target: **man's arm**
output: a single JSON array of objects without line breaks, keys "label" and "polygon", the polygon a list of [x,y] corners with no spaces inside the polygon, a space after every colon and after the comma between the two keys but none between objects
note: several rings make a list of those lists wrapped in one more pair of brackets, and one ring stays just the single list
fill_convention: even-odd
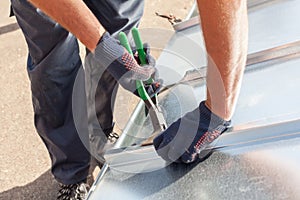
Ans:
[{"label": "man's arm", "polygon": [[[48,1],[40,0],[29,0],[33,5],[40,9],[46,14],[65,28],[83,43],[93,54],[88,59],[93,59],[98,66],[107,69],[116,80],[126,89],[134,93],[136,92],[136,80],[140,80],[144,81],[147,80],[154,75],[156,71],[155,66],[152,66],[153,63],[148,63],[149,65],[141,67],[119,42],[108,33],[105,33],[105,30],[98,20],[82,0],[52,0]],[[153,84],[160,84],[159,82],[155,82]]]},{"label": "man's arm", "polygon": [[51,0],[47,1],[43,0],[29,0],[33,5],[40,9],[49,16],[69,31],[75,35],[89,50],[94,51],[99,40],[105,31],[105,30],[102,26],[97,19],[85,4],[82,0]]},{"label": "man's arm", "polygon": [[230,120],[233,114],[239,93],[247,56],[248,31],[247,12],[247,5],[245,0],[198,0],[198,5],[201,17],[203,33],[206,45],[208,56],[207,83],[207,100],[200,103],[199,107],[192,111],[186,114],[168,127],[165,131],[154,139],[154,146],[160,156],[169,162],[180,162],[189,163],[193,162],[197,159],[197,155],[224,132],[230,127]]},{"label": "man's arm", "polygon": [[214,113],[226,120],[230,120],[234,111],[239,93],[247,56],[248,36],[247,3],[245,0],[198,0],[198,5],[202,23],[202,27],[208,55],[207,90],[207,95],[206,106]]}]

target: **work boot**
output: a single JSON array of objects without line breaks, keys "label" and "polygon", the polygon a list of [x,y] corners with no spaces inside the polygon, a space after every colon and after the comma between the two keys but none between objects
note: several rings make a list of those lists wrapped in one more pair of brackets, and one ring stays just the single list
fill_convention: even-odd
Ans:
[{"label": "work boot", "polygon": [[67,185],[61,184],[60,183],[60,188],[58,193],[57,200],[82,200],[86,199],[90,186],[84,182],[79,182],[81,183]]},{"label": "work boot", "polygon": [[115,142],[119,139],[119,135],[113,131],[115,123],[113,123],[112,127],[107,129],[104,129],[103,131],[105,135],[106,135],[109,142],[113,144],[115,144]]}]

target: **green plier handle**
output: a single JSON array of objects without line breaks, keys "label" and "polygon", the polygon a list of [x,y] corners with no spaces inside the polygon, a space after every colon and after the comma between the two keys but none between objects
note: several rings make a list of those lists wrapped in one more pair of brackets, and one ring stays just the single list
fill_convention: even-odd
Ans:
[{"label": "green plier handle", "polygon": [[[162,111],[159,106],[158,103],[157,95],[154,96],[155,100],[154,103],[152,100],[149,96],[144,86],[143,81],[137,80],[136,82],[136,86],[138,93],[140,97],[148,106],[153,108],[153,113],[150,109],[150,115],[155,132],[150,138],[154,137],[155,136],[163,130],[165,130],[167,126],[166,121],[162,112]],[[142,65],[143,65],[147,64],[146,59],[146,54],[144,50],[144,48],[138,29],[134,28],[132,31],[132,33],[135,43],[141,64]],[[121,44],[126,48],[129,53],[133,56],[133,54],[127,38],[125,33],[121,32],[119,35],[119,39]],[[152,84],[153,80],[154,79],[150,78],[147,82]]]},{"label": "green plier handle", "polygon": [[[141,64],[142,65],[143,65],[147,64],[146,57],[146,52],[145,54],[144,49],[143,45],[139,32],[137,28],[134,28],[132,31],[133,38],[135,42],[136,47]],[[149,100],[150,98],[146,90],[142,81],[141,80],[137,80],[136,83],[136,87],[139,95],[142,100]],[[119,40],[122,46],[133,56],[133,53],[130,46],[126,35],[124,32],[120,32],[119,36]],[[150,83],[154,81],[152,79],[148,81],[150,82]]]}]

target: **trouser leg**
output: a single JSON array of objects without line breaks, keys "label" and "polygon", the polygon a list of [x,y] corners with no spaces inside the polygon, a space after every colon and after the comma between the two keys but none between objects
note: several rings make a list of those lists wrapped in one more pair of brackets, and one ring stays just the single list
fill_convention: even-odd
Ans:
[{"label": "trouser leg", "polygon": [[52,163],[51,169],[53,174],[58,181],[68,185],[82,180],[87,177],[89,165],[90,157],[89,153],[82,143],[77,133],[74,123],[72,112],[72,95],[73,85],[77,72],[81,66],[81,61],[79,55],[78,45],[75,37],[68,32],[31,5],[25,0],[11,0],[12,6],[17,19],[18,23],[22,30],[28,45],[29,53],[27,66],[29,78],[31,83],[32,99],[34,111],[34,120],[37,131],[44,142],[49,152]]},{"label": "trouser leg", "polygon": [[[23,31],[29,48],[28,67],[28,72],[31,83],[32,97],[35,116],[35,125],[37,130],[47,147],[52,161],[52,172],[58,181],[67,184],[73,183],[82,180],[87,176],[90,156],[78,136],[74,123],[72,109],[72,93],[74,81],[81,64],[78,54],[78,45],[76,39],[70,34],[53,21],[27,3],[27,0],[11,0],[19,24]],[[142,14],[143,8],[143,1],[130,1],[85,1],[108,31],[113,34],[121,30],[125,31],[137,25]],[[96,109],[96,117],[88,117],[90,124],[96,120],[100,122],[102,129],[110,129],[112,122],[112,113],[115,96],[112,92],[115,88],[116,82],[106,70],[98,81],[94,80],[99,79],[94,74],[96,66],[91,66],[87,71],[86,82],[92,84],[96,83],[96,92],[92,94],[88,92],[88,105]],[[103,135],[99,136],[98,131],[91,131],[91,141],[98,137],[100,143],[97,147],[101,148],[103,143],[107,139]],[[96,103],[89,103],[90,100],[94,102],[96,98]],[[83,113],[83,122],[85,117]]]},{"label": "trouser leg", "polygon": [[[101,156],[102,148],[106,142],[106,136],[109,132],[110,127],[112,126],[113,114],[113,108],[115,101],[115,94],[117,90],[117,82],[106,69],[101,66],[97,66],[91,56],[87,56],[85,62],[87,97],[89,129],[91,136],[91,145],[92,153],[98,160],[103,161]],[[115,36],[121,31],[129,32],[130,29],[137,26],[142,16],[144,7],[144,0],[135,1],[137,0],[117,0],[111,1],[85,0],[85,2],[108,32]]]}]

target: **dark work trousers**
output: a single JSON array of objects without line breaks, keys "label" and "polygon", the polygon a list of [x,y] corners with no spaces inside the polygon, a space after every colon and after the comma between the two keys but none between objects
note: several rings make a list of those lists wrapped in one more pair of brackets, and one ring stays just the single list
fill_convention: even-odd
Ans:
[{"label": "dark work trousers", "polygon": [[[25,0],[11,0],[13,11],[25,37],[28,47],[29,52],[27,66],[29,77],[31,83],[32,99],[34,111],[34,122],[38,133],[48,149],[52,163],[51,169],[54,176],[58,181],[64,184],[72,184],[83,180],[87,177],[88,173],[90,158],[90,154],[88,145],[84,145],[82,141],[86,138],[90,139],[87,129],[80,129],[81,134],[86,134],[86,136],[79,136],[74,120],[73,107],[74,90],[80,90],[74,98],[85,98],[81,102],[86,103],[84,87],[88,90],[90,89],[84,84],[91,81],[84,79],[88,77],[93,77],[92,69],[83,69],[81,60],[79,56],[79,50],[76,38],[54,21],[49,18],[38,9],[35,8]],[[120,31],[128,31],[138,24],[143,12],[144,2],[140,0],[84,0],[84,1],[108,32],[115,35]],[[105,69],[98,83],[94,97],[95,103],[94,107],[97,119],[103,130],[110,130],[112,126],[113,114],[113,105],[115,97],[114,93],[117,83]],[[83,123],[88,123],[86,105],[81,105],[79,110],[81,111],[75,115]],[[81,71],[85,71],[85,75],[81,77],[76,75]],[[75,81],[79,82],[82,87],[74,87]],[[93,61],[86,60],[89,64],[93,64]]]}]

